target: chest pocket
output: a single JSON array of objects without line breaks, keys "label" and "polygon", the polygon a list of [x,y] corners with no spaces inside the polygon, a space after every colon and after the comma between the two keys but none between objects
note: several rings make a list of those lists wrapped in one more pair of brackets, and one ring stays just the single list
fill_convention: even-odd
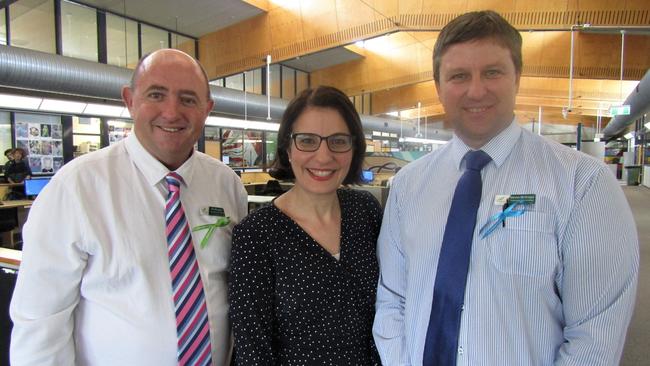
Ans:
[{"label": "chest pocket", "polygon": [[557,243],[557,237],[555,233],[555,224],[553,215],[547,213],[528,211],[522,216],[506,219],[506,227],[500,227],[491,235],[487,237],[490,262],[496,269],[507,274],[534,277],[540,277],[547,276],[554,272],[559,262]]}]

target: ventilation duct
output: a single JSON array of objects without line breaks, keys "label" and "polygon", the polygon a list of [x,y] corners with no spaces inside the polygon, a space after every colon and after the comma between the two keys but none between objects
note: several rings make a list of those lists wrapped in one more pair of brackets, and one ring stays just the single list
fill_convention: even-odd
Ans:
[{"label": "ventilation duct", "polygon": [[[122,87],[130,82],[132,70],[124,68],[26,49],[4,45],[0,45],[0,86],[51,93],[72,95],[120,101]],[[267,97],[226,88],[210,86],[215,105],[213,111],[218,114],[258,120],[266,120],[267,112]],[[367,131],[374,130],[400,134],[400,125],[394,121],[370,116],[362,116],[362,124]],[[271,98],[271,118],[275,121],[279,121],[287,105],[287,101],[277,98]],[[414,136],[413,124],[404,122],[403,136]]]},{"label": "ventilation duct", "polygon": [[624,132],[628,126],[641,117],[650,109],[650,71],[649,69],[639,83],[627,98],[624,103],[626,105],[630,105],[630,115],[619,115],[614,117],[607,125],[603,132],[605,139],[610,139],[618,136]]}]

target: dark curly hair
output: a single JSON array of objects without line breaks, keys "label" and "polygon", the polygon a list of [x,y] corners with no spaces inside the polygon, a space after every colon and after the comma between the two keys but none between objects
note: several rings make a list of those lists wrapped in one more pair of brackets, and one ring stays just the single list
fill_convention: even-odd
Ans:
[{"label": "dark curly hair", "polygon": [[361,171],[366,149],[365,138],[359,115],[348,97],[341,90],[328,86],[319,86],[313,89],[309,88],[303,91],[289,103],[282,117],[278,134],[276,157],[269,170],[269,174],[275,179],[295,179],[289,160],[288,153],[292,143],[291,135],[294,123],[305,110],[309,107],[330,108],[336,110],[344,120],[349,130],[353,140],[353,155],[349,171],[342,184],[346,185],[361,183]]}]

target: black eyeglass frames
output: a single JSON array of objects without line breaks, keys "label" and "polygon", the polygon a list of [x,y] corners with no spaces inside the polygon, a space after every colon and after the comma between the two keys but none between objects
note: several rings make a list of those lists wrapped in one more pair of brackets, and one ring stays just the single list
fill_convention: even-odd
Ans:
[{"label": "black eyeglass frames", "polygon": [[299,150],[305,152],[314,152],[318,150],[323,140],[326,140],[328,149],[332,152],[339,153],[349,152],[352,148],[353,136],[346,134],[339,133],[328,136],[322,136],[311,133],[296,133],[291,135],[291,138],[294,142],[295,147]]}]

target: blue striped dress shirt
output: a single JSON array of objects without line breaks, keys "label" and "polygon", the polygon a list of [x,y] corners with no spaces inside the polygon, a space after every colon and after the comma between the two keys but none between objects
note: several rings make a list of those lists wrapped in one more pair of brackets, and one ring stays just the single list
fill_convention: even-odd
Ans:
[{"label": "blue striped dress shirt", "polygon": [[[477,216],[461,322],[457,364],[474,366],[533,365],[618,365],[634,304],[638,273],[638,240],[633,216],[617,181],[602,162],[521,129],[515,122],[482,148],[493,160],[482,170],[483,192]],[[384,365],[421,365],[432,300],[438,259],[448,213],[455,187],[464,169],[463,156],[471,149],[455,136],[451,142],[403,168],[393,181],[378,244],[380,274],[373,334]],[[535,202],[522,216],[509,218],[482,240],[478,230],[494,215],[502,211],[502,204],[495,204],[495,196],[512,194],[535,194]]]}]

